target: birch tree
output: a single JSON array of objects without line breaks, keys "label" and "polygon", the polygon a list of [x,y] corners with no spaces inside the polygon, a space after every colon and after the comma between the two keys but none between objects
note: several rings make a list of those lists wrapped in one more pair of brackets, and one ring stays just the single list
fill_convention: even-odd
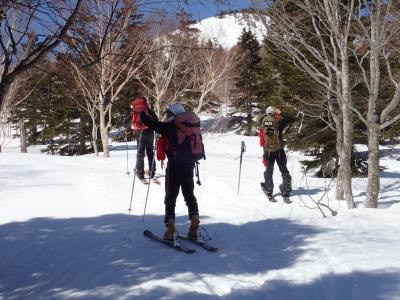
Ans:
[{"label": "birch tree", "polygon": [[[76,76],[76,82],[80,88],[85,101],[83,105],[91,118],[93,125],[93,141],[97,138],[97,128],[99,128],[104,153],[104,157],[109,157],[109,130],[112,124],[112,107],[129,81],[136,76],[145,60],[141,56],[145,44],[138,31],[134,31],[131,22],[135,9],[134,1],[106,0],[88,0],[86,9],[86,13],[83,25],[86,28],[80,29],[84,33],[81,40],[76,39],[70,40],[77,51],[80,63],[70,61]],[[89,31],[89,42],[86,36]]]},{"label": "birch tree", "polygon": [[199,95],[196,100],[197,102],[194,112],[199,113],[205,104],[206,97],[210,95],[210,93],[215,92],[219,84],[222,84],[227,78],[234,67],[237,58],[236,53],[236,47],[231,50],[226,50],[212,43],[208,43],[199,49],[196,54],[197,59],[194,66],[194,91],[197,91]]},{"label": "birch tree", "polygon": [[167,32],[169,27],[165,28],[161,27],[152,40],[150,48],[146,57],[146,63],[143,69],[143,75],[140,81],[143,88],[146,92],[148,96],[154,100],[154,109],[157,115],[160,115],[168,104],[183,98],[184,93],[191,89],[193,85],[193,64],[192,55],[193,49],[197,48],[197,39],[189,32],[182,27],[178,30]]},{"label": "birch tree", "polygon": [[[380,186],[379,171],[379,142],[382,130],[400,120],[400,114],[398,110],[400,101],[400,73],[398,69],[400,28],[400,1],[386,1],[378,0],[372,1],[362,0],[354,17],[357,21],[357,46],[353,52],[361,72],[362,82],[367,91],[367,95],[361,103],[360,107],[352,107],[368,130],[368,179],[367,196],[365,206],[371,208],[376,208],[378,204],[378,198]],[[382,89],[384,82],[388,82],[384,92]]]},{"label": "birch tree", "polygon": [[352,102],[350,76],[349,53],[348,45],[351,41],[351,32],[353,13],[355,9],[355,0],[344,1],[334,0],[313,1],[309,0],[279,0],[270,2],[270,8],[264,21],[268,28],[267,39],[279,49],[286,52],[297,66],[311,77],[317,83],[326,90],[326,101],[331,110],[330,111],[336,126],[337,138],[337,149],[340,165],[337,178],[336,195],[337,200],[345,199],[349,208],[355,207],[352,192],[351,156],[353,143]]}]

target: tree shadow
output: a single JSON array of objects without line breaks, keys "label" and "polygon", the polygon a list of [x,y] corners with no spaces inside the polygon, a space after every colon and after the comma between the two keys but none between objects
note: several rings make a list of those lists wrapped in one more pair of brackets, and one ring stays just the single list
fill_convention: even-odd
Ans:
[{"label": "tree shadow", "polygon": [[379,177],[382,178],[400,178],[400,172],[395,172],[381,171]]},{"label": "tree shadow", "polygon": [[128,145],[128,147],[125,145],[110,145],[109,148],[110,151],[124,151],[137,150],[137,145]]},{"label": "tree shadow", "polygon": [[304,195],[307,196],[315,195],[325,190],[322,188],[307,188],[299,187],[295,189],[294,189],[292,193],[293,196],[299,195],[298,196]]},{"label": "tree shadow", "polygon": [[[219,247],[220,251],[212,254],[198,247],[195,254],[176,253],[167,247],[145,238],[142,231],[146,228],[161,234],[163,229],[161,216],[147,216],[144,223],[139,216],[115,215],[106,215],[101,217],[60,219],[40,218],[0,225],[0,298],[11,299],[56,299],[72,297],[80,299],[117,299],[129,290],[140,292],[140,299],[156,299],[166,295],[176,293],[175,287],[165,284],[156,286],[145,291],[139,291],[149,281],[175,279],[180,278],[184,284],[190,284],[192,279],[201,280],[206,276],[233,276],[241,274],[255,274],[290,267],[304,251],[305,239],[322,232],[310,226],[301,225],[285,219],[266,220],[235,225],[224,223],[207,224],[204,228],[212,239],[211,243]],[[186,232],[188,225],[187,218],[179,217],[176,224],[179,231]],[[203,294],[179,295],[176,299],[205,299]],[[209,293],[213,294],[211,286]]]}]

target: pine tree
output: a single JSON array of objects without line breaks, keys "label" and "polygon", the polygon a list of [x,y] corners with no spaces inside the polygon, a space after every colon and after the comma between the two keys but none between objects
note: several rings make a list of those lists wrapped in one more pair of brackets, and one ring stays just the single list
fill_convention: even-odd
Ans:
[{"label": "pine tree", "polygon": [[250,135],[254,134],[254,122],[253,118],[254,110],[257,106],[257,104],[260,100],[258,88],[258,74],[260,70],[260,63],[261,59],[260,54],[260,45],[254,34],[249,30],[243,29],[237,46],[238,47],[239,61],[237,65],[237,76],[235,80],[235,89],[232,96],[237,110],[245,114],[244,135]]}]

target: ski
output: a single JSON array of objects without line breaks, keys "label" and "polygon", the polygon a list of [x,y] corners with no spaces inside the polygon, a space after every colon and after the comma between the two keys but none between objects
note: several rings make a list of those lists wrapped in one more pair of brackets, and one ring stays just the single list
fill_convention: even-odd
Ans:
[{"label": "ski", "polygon": [[206,243],[203,241],[199,240],[195,240],[184,235],[180,234],[178,234],[177,238],[180,239],[191,242],[192,243],[203,248],[204,249],[211,252],[215,252],[218,251],[218,248]]},{"label": "ski", "polygon": [[277,202],[276,198],[272,195],[267,195],[269,201],[272,202]]},{"label": "ski", "polygon": [[283,197],[283,201],[288,204],[292,203],[293,201],[287,196],[281,196]]},{"label": "ski", "polygon": [[[153,178],[156,178],[165,177],[165,175],[158,173],[154,173]],[[145,170],[144,173],[145,176],[149,176],[149,171],[147,170]]]},{"label": "ski", "polygon": [[161,185],[161,183],[159,179],[153,177],[152,180],[155,184]]},{"label": "ski", "polygon": [[196,251],[195,249],[187,248],[183,246],[178,242],[171,241],[167,241],[162,238],[158,236],[153,234],[150,230],[145,230],[143,233],[144,235],[152,240],[156,241],[165,245],[178,251],[183,252],[188,254],[193,253]]},{"label": "ski", "polygon": [[161,185],[161,182],[156,178],[150,178],[152,179],[145,177],[147,178],[141,179],[141,180],[143,184],[147,185],[151,182],[149,181],[152,180],[152,182],[158,185]]},{"label": "ski", "polygon": [[149,184],[149,180],[145,178],[141,179],[139,179],[143,184],[148,185]]}]

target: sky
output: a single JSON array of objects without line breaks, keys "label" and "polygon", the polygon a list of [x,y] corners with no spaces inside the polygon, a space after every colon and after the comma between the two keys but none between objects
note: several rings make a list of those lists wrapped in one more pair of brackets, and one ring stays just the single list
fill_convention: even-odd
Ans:
[{"label": "sky", "polygon": [[236,10],[251,7],[251,0],[225,0],[223,1],[225,4],[216,3],[216,0],[193,0],[187,1],[187,6],[184,1],[170,0],[164,0],[160,2],[158,1],[150,5],[146,4],[140,9],[142,13],[153,13],[158,10],[165,11],[173,17],[179,9],[183,9],[187,12],[191,13],[193,20],[199,21],[219,14],[219,12],[224,11]]},{"label": "sky", "polygon": [[200,20],[211,17],[216,15],[220,12],[223,11],[236,10],[250,7],[251,5],[249,0],[239,0],[225,1],[229,3],[225,5],[220,4],[216,4],[214,0],[207,0],[202,3],[195,1],[190,5],[190,9],[195,20]]}]

